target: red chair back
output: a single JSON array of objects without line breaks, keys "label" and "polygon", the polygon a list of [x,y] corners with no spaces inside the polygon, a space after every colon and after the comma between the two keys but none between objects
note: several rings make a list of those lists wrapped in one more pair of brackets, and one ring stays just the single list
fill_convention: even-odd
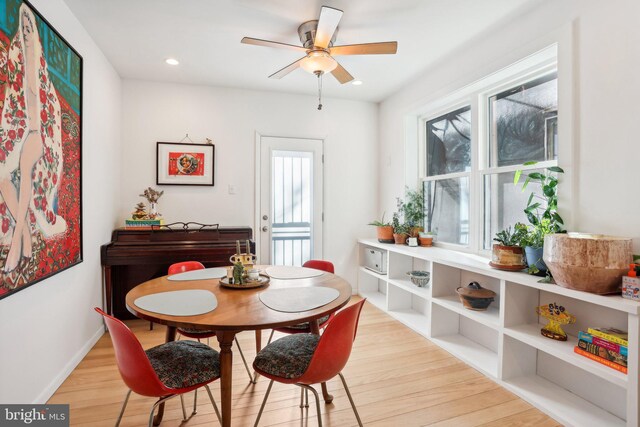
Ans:
[{"label": "red chair back", "polygon": [[103,316],[107,325],[112,341],[115,352],[116,362],[122,378],[126,385],[134,392],[141,395],[153,397],[161,397],[172,393],[162,384],[154,370],[145,352],[137,338],[129,328],[121,321],[107,314],[97,306],[94,310]]},{"label": "red chair back", "polygon": [[334,274],[332,273],[336,272],[334,270],[334,266],[331,262],[322,260],[309,260],[303,264],[303,268],[304,267],[320,270]]},{"label": "red chair back", "polygon": [[205,269],[205,266],[201,263],[197,261],[184,261],[186,262],[181,262],[173,264],[168,268],[168,275],[172,275],[189,271],[196,270]]},{"label": "red chair back", "polygon": [[314,384],[328,381],[340,373],[348,361],[356,334],[358,322],[362,307],[366,299],[364,299],[337,313],[329,323],[321,337],[317,347],[306,371],[296,382],[306,384]]}]

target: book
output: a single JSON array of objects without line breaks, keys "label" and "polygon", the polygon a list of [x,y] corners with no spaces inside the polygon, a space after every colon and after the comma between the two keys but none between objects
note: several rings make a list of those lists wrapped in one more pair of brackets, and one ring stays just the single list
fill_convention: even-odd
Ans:
[{"label": "book", "polygon": [[592,343],[598,346],[603,347],[616,353],[618,353],[626,359],[628,352],[628,347],[619,345],[582,331],[580,331],[578,336],[579,340],[583,340],[589,343]]},{"label": "book", "polygon": [[612,343],[615,343],[623,346],[628,347],[628,333],[614,328],[604,328],[588,328],[588,333],[608,341]]},{"label": "book", "polygon": [[588,352],[576,346],[574,349],[574,353],[581,355],[599,363],[623,373],[627,375],[627,368]]},{"label": "book", "polygon": [[607,360],[622,366],[627,367],[627,358],[619,354],[608,349],[589,342],[582,340],[578,340],[578,347],[583,350]]}]

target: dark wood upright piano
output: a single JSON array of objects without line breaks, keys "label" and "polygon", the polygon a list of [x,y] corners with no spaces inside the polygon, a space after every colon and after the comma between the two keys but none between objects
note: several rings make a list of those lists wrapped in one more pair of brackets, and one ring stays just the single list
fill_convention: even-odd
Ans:
[{"label": "dark wood upright piano", "polygon": [[101,246],[101,260],[104,276],[106,311],[121,319],[134,318],[126,309],[125,296],[129,290],[141,283],[167,274],[168,267],[173,263],[192,260],[201,262],[207,267],[214,267],[230,265],[229,257],[236,253],[236,240],[241,240],[243,252],[246,240],[251,240],[251,250],[255,254],[255,248],[252,238],[252,229],[248,227],[206,227],[190,228],[182,226],[176,229],[165,227],[141,230],[120,228],[113,231],[111,242]]}]

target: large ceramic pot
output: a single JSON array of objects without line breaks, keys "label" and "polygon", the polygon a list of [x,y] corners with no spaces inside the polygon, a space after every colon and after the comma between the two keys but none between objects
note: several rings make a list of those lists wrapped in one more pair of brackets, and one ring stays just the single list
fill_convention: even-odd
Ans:
[{"label": "large ceramic pot", "polygon": [[567,288],[599,294],[620,293],[621,278],[628,270],[633,258],[632,253],[632,239],[609,236],[579,233],[568,233],[566,234],[552,234],[545,236],[543,258],[558,285]]}]

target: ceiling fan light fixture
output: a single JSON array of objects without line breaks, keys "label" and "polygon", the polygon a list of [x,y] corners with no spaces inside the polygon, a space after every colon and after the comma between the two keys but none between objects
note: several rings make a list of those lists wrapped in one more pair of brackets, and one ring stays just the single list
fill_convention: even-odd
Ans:
[{"label": "ceiling fan light fixture", "polygon": [[332,71],[338,66],[337,61],[330,56],[327,52],[323,51],[312,51],[301,61],[300,66],[306,71],[312,74],[319,72],[323,73],[327,73]]}]

